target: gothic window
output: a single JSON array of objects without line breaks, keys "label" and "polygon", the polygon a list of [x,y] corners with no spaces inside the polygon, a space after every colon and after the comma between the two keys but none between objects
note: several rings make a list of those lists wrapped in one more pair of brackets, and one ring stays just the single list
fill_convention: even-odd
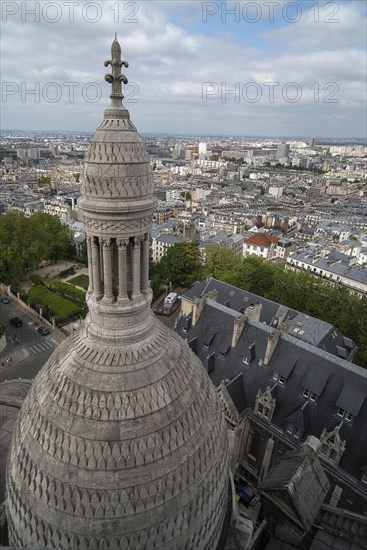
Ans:
[{"label": "gothic window", "polygon": [[324,429],[320,437],[321,447],[319,453],[324,459],[337,466],[342,455],[345,449],[345,441],[342,441],[339,435],[339,427],[336,427],[332,432],[328,432]]},{"label": "gothic window", "polygon": [[320,452],[323,456],[327,456],[328,450],[329,449],[328,445],[324,444],[322,444]]},{"label": "gothic window", "polygon": [[276,404],[276,400],[272,397],[271,392],[269,386],[264,392],[258,391],[256,398],[254,410],[254,413],[268,421],[271,421],[273,416]]},{"label": "gothic window", "polygon": [[334,449],[330,449],[329,454],[329,459],[334,462],[337,456],[337,454],[335,450]]},{"label": "gothic window", "polygon": [[335,461],[337,457],[337,453],[334,449],[330,449],[328,445],[327,444],[323,444],[321,447],[320,454],[327,459],[332,462],[336,462]]}]

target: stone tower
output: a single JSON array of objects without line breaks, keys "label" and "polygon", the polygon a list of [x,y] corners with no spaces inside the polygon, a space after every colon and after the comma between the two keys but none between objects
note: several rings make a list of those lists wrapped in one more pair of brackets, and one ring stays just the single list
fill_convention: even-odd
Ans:
[{"label": "stone tower", "polygon": [[149,157],[122,103],[121,83],[127,80],[121,73],[121,48],[116,38],[112,45],[111,73],[104,78],[112,84],[111,103],[93,139],[86,157],[82,181],[82,207],[86,229],[89,265],[88,314],[82,328],[59,346],[37,376],[19,414],[8,461],[7,482],[7,517],[11,544],[43,547],[48,549],[107,550],[121,549],[211,550],[217,548],[228,503],[228,458],[226,428],[216,393],[201,363],[183,340],[157,320],[150,309],[151,295],[148,278],[149,237],[155,203]]}]

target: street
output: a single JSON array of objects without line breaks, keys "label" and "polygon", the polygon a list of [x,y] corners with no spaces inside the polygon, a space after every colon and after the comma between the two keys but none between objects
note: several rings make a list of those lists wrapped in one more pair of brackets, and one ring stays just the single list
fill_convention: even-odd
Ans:
[{"label": "street", "polygon": [[[7,345],[4,350],[0,353],[0,382],[7,380],[20,378],[33,379],[57,346],[57,340],[51,335],[43,336],[36,330],[35,323],[40,324],[38,320],[34,319],[11,300],[7,305],[0,302],[0,321],[4,324],[7,341]],[[23,321],[23,326],[18,328],[13,327],[8,321],[14,317],[18,317]]]}]

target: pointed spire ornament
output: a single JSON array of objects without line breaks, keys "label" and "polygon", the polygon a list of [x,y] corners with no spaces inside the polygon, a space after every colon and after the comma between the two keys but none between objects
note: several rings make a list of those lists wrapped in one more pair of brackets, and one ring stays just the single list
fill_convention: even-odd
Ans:
[{"label": "pointed spire ornament", "polygon": [[115,32],[115,38],[112,44],[111,49],[111,60],[107,60],[103,63],[105,67],[111,65],[112,71],[111,73],[105,75],[105,79],[108,83],[112,84],[112,92],[110,96],[112,102],[112,106],[116,107],[121,105],[121,102],[124,97],[122,93],[122,83],[126,85],[128,81],[127,77],[121,73],[121,68],[123,65],[126,69],[129,65],[127,61],[121,60],[121,47],[117,39],[117,35]]}]

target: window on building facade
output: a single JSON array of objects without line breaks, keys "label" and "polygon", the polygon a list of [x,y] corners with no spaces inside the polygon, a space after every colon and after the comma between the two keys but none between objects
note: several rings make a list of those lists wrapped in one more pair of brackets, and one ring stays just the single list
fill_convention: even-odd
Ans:
[{"label": "window on building facade", "polygon": [[320,452],[321,455],[326,456],[327,456],[327,454],[329,449],[328,445],[324,444],[322,444]]},{"label": "window on building facade", "polygon": [[273,373],[273,377],[271,378],[276,381],[283,385],[284,385],[286,380],[285,377],[282,376],[276,373]]},{"label": "window on building facade", "polygon": [[353,415],[348,412],[342,408],[339,408],[337,412],[337,415],[342,418],[345,418],[346,421],[351,422],[352,422],[353,418]]},{"label": "window on building facade", "polygon": [[320,449],[320,454],[328,460],[332,462],[335,462],[337,458],[337,451],[331,448],[326,444],[322,444],[321,451]]},{"label": "window on building facade", "polygon": [[334,449],[330,449],[329,454],[329,459],[334,462],[337,456],[337,454],[335,450]]},{"label": "window on building facade", "polygon": [[296,425],[292,424],[288,424],[286,428],[287,433],[288,433],[298,439],[301,437],[301,432],[299,428]]},{"label": "window on building facade", "polygon": [[306,388],[304,388],[303,392],[303,396],[311,401],[316,401],[317,395],[312,392]]}]

